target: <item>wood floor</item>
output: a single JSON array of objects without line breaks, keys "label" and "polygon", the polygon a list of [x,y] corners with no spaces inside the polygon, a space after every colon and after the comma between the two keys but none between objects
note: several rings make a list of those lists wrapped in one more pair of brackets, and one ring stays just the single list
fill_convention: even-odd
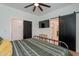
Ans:
[{"label": "wood floor", "polygon": [[79,53],[77,52],[71,51],[70,49],[70,54],[71,52],[72,56],[79,56]]}]

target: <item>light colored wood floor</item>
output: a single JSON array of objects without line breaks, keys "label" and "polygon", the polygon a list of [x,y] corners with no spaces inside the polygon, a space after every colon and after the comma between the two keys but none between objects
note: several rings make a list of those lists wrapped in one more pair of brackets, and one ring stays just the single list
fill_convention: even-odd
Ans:
[{"label": "light colored wood floor", "polygon": [[70,53],[74,56],[79,56],[79,52],[75,52],[70,50]]}]

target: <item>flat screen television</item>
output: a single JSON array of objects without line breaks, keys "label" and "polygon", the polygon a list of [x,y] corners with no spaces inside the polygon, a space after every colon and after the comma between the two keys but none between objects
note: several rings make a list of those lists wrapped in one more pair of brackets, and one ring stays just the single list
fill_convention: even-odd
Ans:
[{"label": "flat screen television", "polygon": [[39,24],[39,28],[48,28],[49,26],[49,20],[43,20],[45,21],[40,21]]}]

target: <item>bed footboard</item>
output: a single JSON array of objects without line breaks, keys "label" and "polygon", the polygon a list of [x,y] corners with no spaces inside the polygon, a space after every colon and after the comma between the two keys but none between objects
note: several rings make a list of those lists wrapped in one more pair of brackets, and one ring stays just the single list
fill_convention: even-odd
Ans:
[{"label": "bed footboard", "polygon": [[45,41],[51,44],[62,46],[62,44],[66,47],[63,47],[69,50],[69,48],[67,44],[65,42],[53,39],[51,39],[39,36],[36,35],[32,37],[35,39],[37,39]]}]

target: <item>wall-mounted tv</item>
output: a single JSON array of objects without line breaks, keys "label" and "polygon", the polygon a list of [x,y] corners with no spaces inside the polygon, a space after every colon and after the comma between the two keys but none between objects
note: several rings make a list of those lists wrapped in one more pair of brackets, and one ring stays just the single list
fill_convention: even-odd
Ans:
[{"label": "wall-mounted tv", "polygon": [[45,21],[40,21],[39,24],[39,28],[48,28],[49,26],[49,20],[43,20]]}]

